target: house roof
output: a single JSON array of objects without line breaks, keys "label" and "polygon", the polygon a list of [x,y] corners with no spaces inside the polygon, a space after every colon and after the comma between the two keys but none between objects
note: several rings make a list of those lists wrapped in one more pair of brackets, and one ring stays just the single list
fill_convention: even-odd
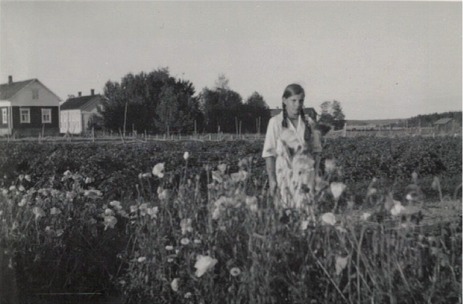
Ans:
[{"label": "house roof", "polygon": [[16,82],[1,84],[0,85],[0,100],[7,100],[14,96],[14,95],[30,83],[34,81],[37,81],[37,79],[30,79],[28,80],[20,81]]},{"label": "house roof", "polygon": [[92,95],[77,97],[73,97],[68,99],[60,106],[60,110],[70,110],[81,109],[90,104],[96,101],[95,99],[100,99],[105,98],[101,96],[103,95],[98,94],[96,95]]},{"label": "house roof", "polygon": [[448,123],[454,119],[451,118],[442,118],[440,119],[435,122],[434,121],[434,125],[444,125]]}]

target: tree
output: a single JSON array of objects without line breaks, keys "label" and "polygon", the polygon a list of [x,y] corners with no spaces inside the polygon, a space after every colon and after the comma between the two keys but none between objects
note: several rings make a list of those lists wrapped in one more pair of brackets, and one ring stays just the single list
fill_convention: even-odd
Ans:
[{"label": "tree", "polygon": [[230,90],[229,85],[229,81],[224,74],[220,74],[218,78],[215,83],[215,89]]},{"label": "tree", "polygon": [[178,81],[173,85],[168,85],[163,88],[160,97],[160,102],[156,110],[156,124],[160,132],[167,133],[168,135],[172,132],[181,133],[193,133],[196,124],[199,128],[202,124],[202,114],[199,108],[199,104],[197,98],[193,97],[194,91],[193,85],[187,81]]},{"label": "tree", "polygon": [[[191,82],[183,80],[178,80],[170,76],[167,68],[161,68],[147,74],[143,72],[136,75],[130,73],[123,77],[120,83],[109,81],[105,84],[104,95],[109,99],[104,104],[100,112],[104,119],[105,128],[116,131],[124,131],[124,127],[130,128],[132,127],[141,132],[146,131],[154,133],[159,132],[166,132],[166,121],[168,122],[169,128],[169,133],[173,127],[177,131],[193,130],[194,120],[202,121],[202,116],[197,99],[194,98],[195,90]],[[169,122],[171,118],[160,117],[170,111],[174,111],[170,117],[179,117],[177,112],[189,113],[189,119],[183,120],[181,125],[174,125]],[[156,113],[158,110],[163,114]]]},{"label": "tree", "polygon": [[243,124],[243,131],[246,132],[253,133],[257,132],[258,133],[265,132],[264,128],[268,123],[268,122],[271,117],[270,110],[267,104],[262,96],[258,92],[254,92],[246,101],[243,107],[243,112],[242,116]]},{"label": "tree", "polygon": [[334,130],[338,130],[343,128],[345,123],[345,116],[342,109],[340,102],[334,100],[332,101],[325,101],[320,105],[321,109],[321,114],[319,120],[320,123],[333,126]]},{"label": "tree", "polygon": [[241,120],[242,106],[242,98],[240,94],[228,88],[228,80],[221,74],[216,84],[216,88],[212,90],[207,88],[207,87],[203,89],[200,95],[200,102],[201,108],[204,114],[206,132],[216,132],[220,127],[220,131],[228,133],[232,133],[236,132],[236,121]]}]

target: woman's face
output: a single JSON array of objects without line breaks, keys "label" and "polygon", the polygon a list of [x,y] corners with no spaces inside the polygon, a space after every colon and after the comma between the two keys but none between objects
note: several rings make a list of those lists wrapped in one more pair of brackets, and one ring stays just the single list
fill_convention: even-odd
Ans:
[{"label": "woman's face", "polygon": [[283,102],[286,106],[287,113],[290,119],[291,118],[297,118],[303,106],[304,100],[305,95],[302,93],[301,94],[293,95],[287,98],[283,98]]}]

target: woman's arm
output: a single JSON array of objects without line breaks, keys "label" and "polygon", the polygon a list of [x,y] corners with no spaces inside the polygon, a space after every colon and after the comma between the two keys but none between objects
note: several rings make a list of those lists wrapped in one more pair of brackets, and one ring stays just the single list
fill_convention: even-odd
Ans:
[{"label": "woman's arm", "polygon": [[276,175],[276,158],[272,156],[265,158],[267,174],[268,174],[269,182],[269,189],[271,194],[273,195],[275,192],[277,184]]}]

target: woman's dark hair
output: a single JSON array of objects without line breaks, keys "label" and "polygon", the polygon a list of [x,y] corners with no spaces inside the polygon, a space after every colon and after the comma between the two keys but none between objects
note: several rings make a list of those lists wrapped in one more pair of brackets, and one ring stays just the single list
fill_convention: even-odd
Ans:
[{"label": "woman's dark hair", "polygon": [[[285,89],[282,97],[284,98],[288,98],[294,95],[304,94],[305,96],[305,92],[302,86],[298,84],[289,84]],[[303,108],[301,108],[300,113],[301,118],[303,121],[306,127],[304,133],[304,140],[308,142],[310,140],[312,131],[310,126],[305,116],[305,114]],[[282,106],[283,110],[283,118],[282,125],[285,129],[286,128],[288,127],[286,106],[284,102],[283,102]]]},{"label": "woman's dark hair", "polygon": [[[302,86],[298,84],[293,83],[293,84],[288,85],[285,89],[282,97],[286,99],[294,95],[304,94],[305,96],[305,92]],[[282,106],[283,112],[283,118],[282,125],[285,129],[286,128],[288,127],[287,120],[287,112],[285,103],[283,102]]]}]

